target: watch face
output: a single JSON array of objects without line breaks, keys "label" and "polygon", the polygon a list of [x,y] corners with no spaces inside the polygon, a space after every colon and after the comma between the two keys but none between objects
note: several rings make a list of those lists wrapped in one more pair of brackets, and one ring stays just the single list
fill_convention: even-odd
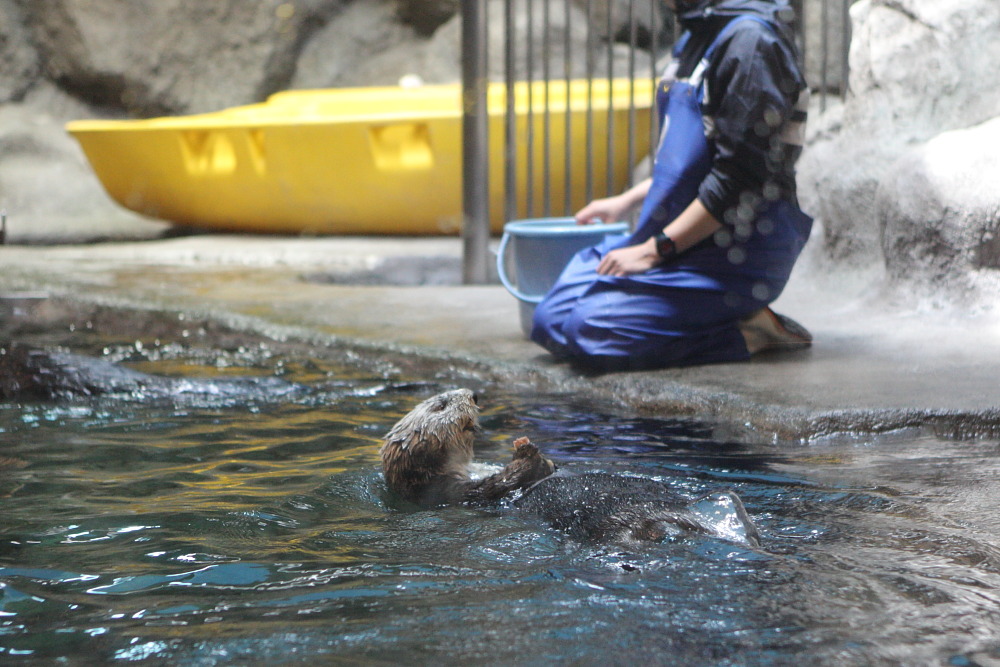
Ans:
[{"label": "watch face", "polygon": [[674,242],[670,238],[663,234],[661,234],[656,237],[656,247],[658,254],[662,257],[667,258],[675,254],[675,249]]}]

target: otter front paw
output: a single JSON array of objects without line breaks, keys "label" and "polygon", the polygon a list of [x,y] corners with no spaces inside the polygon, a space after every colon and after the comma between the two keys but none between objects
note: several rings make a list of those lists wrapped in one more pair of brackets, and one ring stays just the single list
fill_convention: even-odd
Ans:
[{"label": "otter front paw", "polygon": [[514,442],[514,454],[512,460],[502,471],[478,481],[470,483],[465,500],[469,502],[489,502],[501,499],[518,490],[528,488],[536,482],[552,474],[556,468],[553,462],[541,455],[537,447],[526,438],[520,438]]},{"label": "otter front paw", "polygon": [[505,470],[515,474],[521,486],[525,486],[552,474],[556,469],[555,464],[550,460],[542,456],[538,448],[526,437],[520,437],[513,442],[514,450],[512,461]]},{"label": "otter front paw", "polygon": [[520,458],[525,458],[533,456],[541,456],[537,446],[532,443],[528,437],[520,437],[513,441],[514,454],[513,458],[516,460]]}]

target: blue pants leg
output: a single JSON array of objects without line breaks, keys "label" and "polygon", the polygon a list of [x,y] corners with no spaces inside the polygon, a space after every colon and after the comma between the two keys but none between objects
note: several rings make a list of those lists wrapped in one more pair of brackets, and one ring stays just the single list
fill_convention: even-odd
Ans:
[{"label": "blue pants leg", "polygon": [[576,254],[555,285],[536,310],[531,338],[557,356],[600,370],[625,370],[745,360],[750,356],[738,327],[739,320],[776,299],[782,290],[808,232],[808,217],[776,214],[776,229],[751,240],[740,248],[741,261],[735,262],[730,248],[718,248],[711,239],[686,252],[676,260],[644,273],[620,278],[597,275],[596,268],[606,252],[627,242],[619,236]]},{"label": "blue pants leg", "polygon": [[588,249],[577,255],[557,286],[536,309],[532,339],[559,357],[574,360],[598,370],[623,370],[742,360],[750,357],[737,326],[738,319],[762,305],[755,300],[746,298],[731,290],[717,288],[669,287],[631,278],[595,278],[594,268],[600,260],[596,249]]}]

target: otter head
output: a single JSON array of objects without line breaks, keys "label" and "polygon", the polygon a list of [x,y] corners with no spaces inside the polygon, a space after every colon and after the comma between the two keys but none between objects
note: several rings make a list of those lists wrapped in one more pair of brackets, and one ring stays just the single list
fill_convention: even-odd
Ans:
[{"label": "otter head", "polygon": [[459,389],[442,393],[423,401],[396,423],[386,436],[380,451],[385,479],[389,488],[408,500],[419,502],[431,486],[444,478],[468,480],[467,469],[472,460],[474,438],[479,429],[478,415],[479,411],[476,395],[469,389]]}]

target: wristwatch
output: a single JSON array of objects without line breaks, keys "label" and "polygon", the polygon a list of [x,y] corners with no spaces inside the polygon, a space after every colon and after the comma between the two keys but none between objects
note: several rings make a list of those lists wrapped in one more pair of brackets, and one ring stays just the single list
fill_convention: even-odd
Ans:
[{"label": "wristwatch", "polygon": [[661,232],[655,236],[655,244],[656,250],[660,257],[664,259],[669,259],[676,255],[677,253],[676,245],[672,239],[664,233]]}]

